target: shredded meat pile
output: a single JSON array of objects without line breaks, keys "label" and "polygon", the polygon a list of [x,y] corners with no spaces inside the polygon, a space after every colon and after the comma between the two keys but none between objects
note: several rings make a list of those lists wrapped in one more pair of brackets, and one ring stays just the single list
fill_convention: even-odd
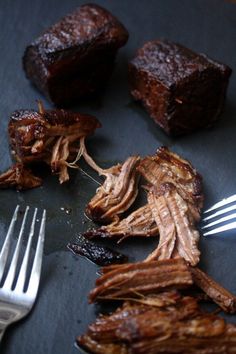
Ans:
[{"label": "shredded meat pile", "polygon": [[[159,149],[155,155],[140,159],[132,157],[126,160],[124,164],[115,166],[109,170],[101,171],[92,160],[86,161],[107,178],[87,207],[87,213],[93,220],[105,224],[97,229],[88,230],[84,235],[89,238],[99,237],[124,239],[133,236],[145,237],[159,235],[159,242],[156,249],[142,262],[106,266],[102,268],[94,289],[89,292],[89,303],[111,300],[123,301],[123,305],[113,313],[99,316],[94,323],[90,325],[86,334],[78,337],[77,342],[80,347],[92,353],[103,354],[155,354],[159,353],[204,354],[222,354],[236,353],[236,325],[227,324],[223,318],[203,310],[198,303],[199,299],[212,301],[224,311],[230,313],[236,313],[236,297],[217,283],[197,267],[200,257],[198,246],[199,234],[196,225],[200,218],[203,201],[201,178],[191,164],[163,147]],[[137,194],[138,180],[140,174],[146,182],[144,188],[147,193],[146,204],[135,210],[122,219],[121,214],[130,207]],[[132,175],[130,189],[126,184]],[[128,191],[127,198],[130,203],[126,203],[126,191]],[[115,187],[118,180],[119,189]],[[130,167],[133,160],[132,170]]]},{"label": "shredded meat pile", "polygon": [[11,150],[13,157],[17,163],[0,176],[0,188],[16,187],[18,189],[25,189],[35,187],[42,183],[41,179],[34,176],[32,172],[29,168],[34,162],[44,162],[50,166],[52,173],[58,173],[61,184],[69,179],[68,171],[68,167],[76,167],[76,163],[83,154],[84,139],[95,131],[100,125],[97,119],[93,116],[67,111],[61,109],[51,110],[45,110],[40,102],[39,104],[39,112],[32,110],[23,110],[15,111],[11,116],[8,128]]},{"label": "shredded meat pile", "polygon": [[121,308],[119,308],[113,313],[109,315],[100,315],[94,323],[90,325],[86,334],[77,338],[78,345],[87,350],[93,353],[102,354],[137,354],[176,353],[187,354],[191,353],[202,354],[210,354],[236,353],[236,326],[231,324],[227,324],[224,319],[214,314],[204,312],[200,309],[197,299],[189,296],[182,296],[178,293],[174,291],[155,295],[149,295],[136,299],[130,299],[124,302]]},{"label": "shredded meat pile", "polygon": [[[142,159],[134,158],[130,158],[122,165],[120,173],[116,176],[113,170],[117,171],[117,166],[115,166],[107,172],[105,183],[98,190],[96,194],[88,205],[86,209],[88,216],[94,220],[105,223],[110,219],[105,217],[112,215],[110,218],[111,223],[96,229],[88,230],[84,235],[89,238],[98,237],[122,239],[133,236],[141,236],[145,237],[159,235],[159,243],[156,250],[148,256],[147,260],[166,259],[182,257],[192,265],[196,265],[199,261],[200,253],[198,249],[199,234],[196,228],[196,224],[200,219],[200,213],[203,203],[203,196],[202,191],[201,178],[191,164],[177,155],[171,152],[166,147],[161,147],[154,156],[149,156]],[[144,187],[147,191],[147,201],[145,205],[134,211],[125,218],[121,219],[117,216],[120,215],[131,206],[137,194],[138,188],[137,183],[140,173],[148,184]],[[128,168],[133,160],[132,171]],[[131,181],[127,188],[127,180]],[[129,197],[131,194],[133,198]]]}]

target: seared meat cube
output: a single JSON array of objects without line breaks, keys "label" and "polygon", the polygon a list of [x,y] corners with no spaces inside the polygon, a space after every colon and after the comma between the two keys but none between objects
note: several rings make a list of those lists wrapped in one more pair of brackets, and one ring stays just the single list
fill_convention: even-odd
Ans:
[{"label": "seared meat cube", "polygon": [[150,115],[155,121],[167,134],[176,135],[187,133],[199,128],[212,126],[219,117],[223,107],[228,82],[231,72],[230,68],[209,58],[205,55],[195,53],[189,49],[178,44],[167,41],[156,40],[147,43],[138,51],[136,57],[129,63],[129,78],[131,89],[131,93],[135,100],[140,100]]},{"label": "seared meat cube", "polygon": [[27,77],[54,103],[59,106],[67,105],[102,88],[111,74],[117,51],[121,47],[128,41],[128,32],[124,27],[113,15],[103,8],[94,4],[88,4],[80,7],[70,14],[66,16],[47,30],[31,44],[27,47],[23,59],[23,64]]}]

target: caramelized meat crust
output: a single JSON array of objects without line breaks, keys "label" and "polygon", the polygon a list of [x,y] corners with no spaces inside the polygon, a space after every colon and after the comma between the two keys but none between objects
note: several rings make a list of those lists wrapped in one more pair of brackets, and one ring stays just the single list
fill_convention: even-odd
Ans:
[{"label": "caramelized meat crust", "polygon": [[162,353],[168,354],[172,353],[185,354],[222,354],[235,353],[236,347],[236,326],[232,324],[227,324],[224,319],[216,315],[201,310],[196,299],[189,296],[183,296],[175,292],[166,292],[152,296],[148,295],[138,299],[131,299],[123,303],[123,305],[114,312],[108,315],[100,315],[95,322],[90,325],[86,334],[76,338],[79,346],[92,353],[103,354],[133,354],[139,353],[144,354],[149,353],[153,354]]},{"label": "caramelized meat crust", "polygon": [[26,75],[38,89],[44,93],[52,102],[59,106],[70,104],[103,88],[105,84],[112,72],[117,51],[121,47],[128,41],[128,33],[124,26],[107,10],[95,4],[86,4],[81,6],[73,12],[60,20],[54,25],[49,28],[26,48],[23,59],[23,64]]},{"label": "caramelized meat crust", "polygon": [[[57,141],[57,139],[61,139],[61,145],[66,142],[71,144],[78,142],[80,138],[85,137],[94,133],[95,129],[101,126],[97,119],[93,116],[67,111],[61,109],[53,110],[43,110],[41,113],[33,110],[21,110],[13,112],[10,118],[8,128],[11,150],[14,158],[19,162],[26,164],[36,160],[47,160],[51,157],[52,149]],[[73,155],[76,156],[76,151],[73,152],[73,147],[72,149]]]},{"label": "caramelized meat crust", "polygon": [[129,64],[129,78],[131,93],[134,99],[140,101],[157,124],[169,135],[176,135],[185,134],[197,129],[212,126],[218,119],[223,109],[227,86],[232,71],[228,66],[213,60],[202,54],[198,54],[183,46],[166,40],[155,40],[146,43],[143,47],[139,49],[136,55]]},{"label": "caramelized meat crust", "polygon": [[11,151],[13,158],[18,163],[0,176],[0,188],[9,187],[14,187],[18,189],[25,189],[35,187],[41,184],[41,180],[33,175],[28,166],[36,162],[44,162],[50,166],[52,173],[58,173],[61,184],[69,179],[68,167],[75,168],[79,167],[75,164],[83,154],[84,140],[87,136],[93,134],[96,129],[101,126],[98,120],[94,116],[67,111],[61,109],[53,110],[45,110],[40,102],[39,105],[39,111],[29,110],[19,110],[12,113],[9,123],[8,129]]}]

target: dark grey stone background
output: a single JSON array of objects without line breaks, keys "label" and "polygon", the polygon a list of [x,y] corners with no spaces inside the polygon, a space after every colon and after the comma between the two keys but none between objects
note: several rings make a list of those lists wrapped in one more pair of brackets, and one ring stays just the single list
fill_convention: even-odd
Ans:
[{"label": "dark grey stone background", "polygon": [[[235,99],[236,85],[235,72],[231,78],[227,98],[226,108],[221,120],[213,130],[202,131],[176,139],[170,139],[157,127],[140,106],[133,102],[128,92],[127,75],[127,62],[134,54],[135,50],[148,40],[163,37],[179,42],[194,50],[205,53],[214,58],[226,63],[236,70],[235,44],[236,40],[236,5],[229,1],[217,0],[155,0],[143,1],[121,0],[117,1],[101,0],[95,2],[111,10],[124,24],[130,32],[129,42],[119,53],[115,71],[102,98],[90,103],[82,103],[77,106],[78,110],[96,115],[102,123],[102,128],[89,140],[88,149],[103,167],[121,160],[132,154],[152,154],[162,144],[168,145],[174,151],[190,160],[203,176],[206,199],[206,206],[235,192],[236,161],[235,156],[236,122],[236,106]],[[18,202],[23,208],[27,204],[47,209],[48,213],[45,252],[40,289],[37,303],[28,318],[10,328],[5,335],[0,352],[4,354],[51,354],[78,353],[73,344],[76,335],[83,333],[100,308],[87,304],[87,294],[95,282],[97,267],[86,260],[74,256],[65,248],[68,241],[75,240],[78,233],[90,227],[83,214],[84,206],[96,190],[96,185],[79,172],[73,172],[71,182],[60,187],[56,176],[46,176],[43,187],[26,192],[0,191],[0,242],[2,243],[12,211]],[[1,50],[0,63],[0,83],[1,87],[0,102],[0,150],[1,172],[10,166],[11,159],[9,153],[7,135],[7,126],[10,113],[15,109],[36,107],[36,99],[41,99],[47,108],[52,106],[28,82],[22,69],[21,60],[24,49],[41,31],[84,2],[79,0],[60,1],[56,0],[19,0],[15,1],[5,0],[0,2],[0,46]],[[236,294],[235,267],[236,236],[234,231],[227,235],[201,239],[200,245],[202,253],[201,267]],[[156,244],[155,240],[129,240],[116,247],[131,256],[131,261],[143,258]],[[67,214],[62,208],[71,208],[71,213]],[[232,315],[231,321],[236,321]]]}]

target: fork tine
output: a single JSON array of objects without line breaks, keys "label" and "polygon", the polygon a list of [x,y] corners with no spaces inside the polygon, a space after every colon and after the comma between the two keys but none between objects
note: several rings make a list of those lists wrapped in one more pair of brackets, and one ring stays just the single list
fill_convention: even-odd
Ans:
[{"label": "fork tine", "polygon": [[232,213],[232,214],[225,216],[207,224],[202,227],[202,229],[208,228],[213,226],[224,222],[229,220],[234,219],[236,218],[236,213]]},{"label": "fork tine", "polygon": [[44,210],[40,227],[39,235],[35,254],[31,273],[27,290],[26,292],[32,296],[36,296],[38,289],[40,277],[42,262],[43,250],[45,234],[46,213],[46,210]]},{"label": "fork tine", "polygon": [[230,230],[235,229],[236,229],[236,222],[231,222],[233,223],[230,223],[226,225],[219,227],[216,228],[210,231],[203,233],[203,236],[206,236],[214,234],[219,233]]},{"label": "fork tine", "polygon": [[6,279],[4,283],[4,288],[7,289],[11,289],[14,280],[17,264],[17,262],[19,257],[20,247],[22,242],[24,229],[27,216],[29,210],[29,206],[27,206],[25,211],[19,235],[14,253],[8,273]]},{"label": "fork tine", "polygon": [[38,209],[36,207],[35,209],[31,225],[30,230],[30,232],[26,248],[25,253],[20,270],[15,288],[16,291],[21,292],[24,290],[25,281],[26,279],[27,269],[32,241],[34,233],[36,217]]},{"label": "fork tine", "polygon": [[209,212],[225,205],[236,201],[236,194],[231,196],[227,198],[226,198],[215,204],[210,208],[204,211],[204,213],[208,213]]},{"label": "fork tine", "polygon": [[214,213],[202,219],[204,220],[202,221],[206,221],[216,217],[220,215],[225,214],[233,210],[236,210],[236,204],[235,204],[233,205],[232,205],[228,207],[221,209]]},{"label": "fork tine", "polygon": [[10,247],[10,242],[12,234],[13,234],[14,228],[17,218],[19,207],[19,205],[17,205],[14,212],[5,240],[0,254],[0,282],[1,282],[8,256]]}]

